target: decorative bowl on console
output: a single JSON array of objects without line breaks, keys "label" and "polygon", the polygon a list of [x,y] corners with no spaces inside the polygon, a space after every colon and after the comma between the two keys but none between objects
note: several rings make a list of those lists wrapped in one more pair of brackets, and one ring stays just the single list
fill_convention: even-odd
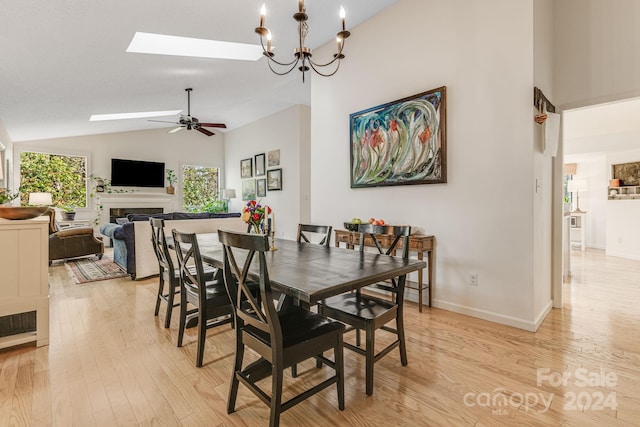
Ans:
[{"label": "decorative bowl on console", "polygon": [[32,206],[24,207],[0,206],[0,218],[11,220],[22,220],[34,218],[43,215],[49,208],[45,206],[43,207]]}]

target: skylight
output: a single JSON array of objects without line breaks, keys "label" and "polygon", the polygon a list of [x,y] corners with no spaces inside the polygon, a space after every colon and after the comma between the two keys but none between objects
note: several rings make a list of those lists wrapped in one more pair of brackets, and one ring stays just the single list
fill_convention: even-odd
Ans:
[{"label": "skylight", "polygon": [[136,32],[129,46],[126,51],[130,53],[140,53],[208,58],[242,60],[258,60],[263,56],[261,46],[257,45],[210,40],[157,34],[140,32]]},{"label": "skylight", "polygon": [[91,116],[89,121],[96,121],[119,120],[124,119],[143,118],[154,117],[167,116],[171,116],[176,115],[182,112],[182,110],[174,110],[170,111],[160,111],[140,112],[126,113],[104,114],[95,114]]}]

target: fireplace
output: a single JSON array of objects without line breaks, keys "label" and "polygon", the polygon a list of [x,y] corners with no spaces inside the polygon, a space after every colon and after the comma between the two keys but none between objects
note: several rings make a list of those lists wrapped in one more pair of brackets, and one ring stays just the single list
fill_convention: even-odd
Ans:
[{"label": "fireplace", "polygon": [[142,208],[129,207],[125,208],[109,208],[109,219],[111,223],[116,223],[116,219],[125,217],[130,214],[152,215],[154,214],[163,213],[164,209],[161,207],[146,207]]},{"label": "fireplace", "polygon": [[148,214],[173,212],[174,196],[169,195],[162,193],[148,193],[134,192],[132,193],[126,193],[110,194],[104,193],[99,195],[96,201],[102,208],[100,222],[101,224],[112,223],[118,218],[124,217],[130,213]]}]

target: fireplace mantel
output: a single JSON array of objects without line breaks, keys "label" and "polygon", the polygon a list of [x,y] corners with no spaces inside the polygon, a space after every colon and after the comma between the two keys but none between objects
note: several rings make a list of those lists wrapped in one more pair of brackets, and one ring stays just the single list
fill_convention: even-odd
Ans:
[{"label": "fireplace mantel", "polygon": [[149,193],[133,192],[131,193],[102,193],[97,196],[97,203],[103,207],[101,213],[100,223],[104,224],[109,222],[109,210],[113,208],[150,208],[155,207],[162,208],[164,212],[171,212],[173,209],[173,203],[177,196],[161,193]]}]

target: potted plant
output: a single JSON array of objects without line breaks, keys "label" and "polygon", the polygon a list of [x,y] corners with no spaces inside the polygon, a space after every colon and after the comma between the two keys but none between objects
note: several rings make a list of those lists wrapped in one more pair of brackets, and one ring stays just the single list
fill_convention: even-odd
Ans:
[{"label": "potted plant", "polygon": [[75,220],[75,214],[76,216],[75,207],[73,206],[64,205],[59,208],[62,210],[62,215],[64,220],[72,221]]},{"label": "potted plant", "polygon": [[4,205],[5,204],[9,205],[11,201],[17,197],[18,196],[17,192],[16,194],[12,194],[7,190],[4,188],[0,188],[0,205]]},{"label": "potted plant", "polygon": [[166,173],[167,175],[167,180],[170,186],[166,187],[167,194],[174,194],[175,192],[175,188],[173,185],[177,180],[176,176],[173,169],[167,169]]}]

